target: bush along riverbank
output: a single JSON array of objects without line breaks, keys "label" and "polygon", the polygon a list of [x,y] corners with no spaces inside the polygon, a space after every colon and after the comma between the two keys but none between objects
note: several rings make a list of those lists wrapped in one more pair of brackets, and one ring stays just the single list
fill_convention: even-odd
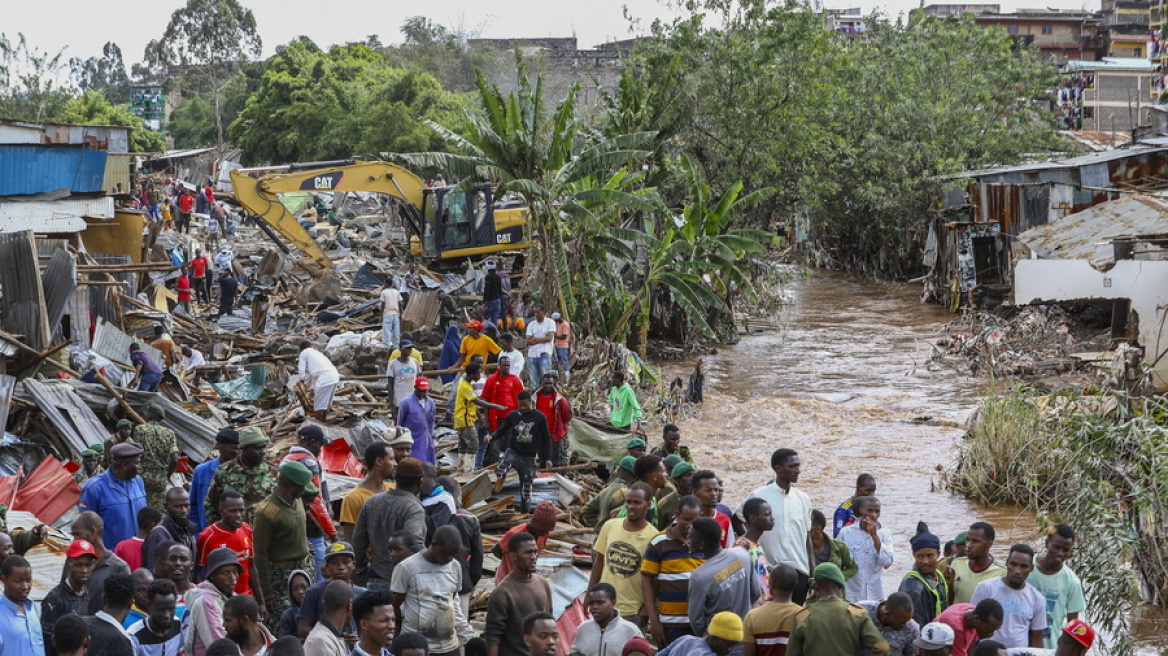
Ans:
[{"label": "bush along riverbank", "polygon": [[1091,393],[1064,391],[1052,396],[1021,386],[987,396],[959,448],[956,465],[944,475],[946,484],[958,493],[987,504],[1016,503],[1036,510],[1042,523],[1066,522],[1078,532],[1072,566],[1084,583],[1090,618],[1116,641],[1107,652],[1121,656],[1135,653],[1128,622],[1139,602],[1168,607],[1168,446],[1168,398],[1136,397],[1123,392],[1096,390]]}]

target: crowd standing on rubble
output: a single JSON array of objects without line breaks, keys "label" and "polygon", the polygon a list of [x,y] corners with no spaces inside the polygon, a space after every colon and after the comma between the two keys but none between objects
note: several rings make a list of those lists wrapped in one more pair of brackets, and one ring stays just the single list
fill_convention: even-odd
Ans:
[{"label": "crowd standing on rubble", "polygon": [[[569,320],[515,289],[493,259],[483,264],[482,296],[461,323],[452,295],[441,292],[438,329],[445,331],[436,370],[429,371],[412,335],[402,331],[402,315],[421,286],[413,263],[385,279],[375,301],[381,345],[390,352],[383,368],[391,426],[358,453],[364,475],[343,497],[333,498],[322,461],[341,372],[324,351],[308,339],[297,343],[296,370],[307,400],[295,443],[274,462],[272,437],[256,425],[218,430],[214,454],[177,485],[182,448],[161,404],[147,403],[141,419],[120,418],[109,438],[82,451],[74,480],[83,487],[62,571],[36,571],[24,554],[47,538],[47,527],[0,532],[0,656],[524,656],[805,656],[1047,656],[1083,656],[1094,643],[1081,582],[1066,562],[1077,546],[1073,527],[1055,523],[1039,553],[1025,543],[1011,546],[1004,564],[993,557],[994,526],[980,520],[945,544],[921,521],[906,550],[882,524],[876,478],[860,473],[854,490],[834,509],[797,488],[802,462],[793,449],[775,449],[756,489],[733,508],[725,504],[719,473],[697,462],[675,423],[662,426],[660,441],[645,436],[646,413],[624,363],[606,367],[608,427],[626,443],[615,462],[584,464],[609,481],[580,508],[534,494],[537,479],[573,469],[573,403],[565,389],[573,368],[574,334]],[[147,184],[135,200],[152,219],[189,234],[193,213],[206,215],[201,240],[174,280],[176,312],[215,319],[231,314],[248,277],[228,244],[236,222],[210,190]],[[574,536],[592,565],[586,589],[575,601],[591,619],[574,622],[541,569],[540,558],[553,539]],[[126,356],[135,368],[129,387],[157,393],[165,369],[205,367],[204,354],[157,326],[149,343],[162,362],[134,342]],[[477,513],[464,507],[463,484],[503,491],[513,470],[518,479],[514,522],[498,540],[485,535]],[[456,430],[455,461],[443,460],[435,436],[441,420]],[[34,577],[60,580],[39,606],[29,599]],[[895,592],[884,589],[885,574],[895,567],[904,572]],[[440,412],[431,387],[449,390]]]}]

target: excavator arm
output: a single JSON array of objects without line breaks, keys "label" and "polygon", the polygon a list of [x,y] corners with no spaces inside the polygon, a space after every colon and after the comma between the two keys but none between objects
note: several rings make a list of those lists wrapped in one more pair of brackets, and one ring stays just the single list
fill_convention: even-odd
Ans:
[{"label": "excavator arm", "polygon": [[[308,256],[302,263],[317,276],[331,268],[332,264],[317,242],[279,200],[279,194],[309,192],[370,192],[387,194],[401,201],[403,213],[411,231],[417,235],[423,234],[424,220],[421,214],[425,185],[417,175],[402,167],[382,161],[359,162],[344,160],[329,162],[314,162],[275,167],[235,169],[230,172],[236,199],[247,212],[287,239]],[[321,271],[313,271],[312,264],[316,265]]]}]

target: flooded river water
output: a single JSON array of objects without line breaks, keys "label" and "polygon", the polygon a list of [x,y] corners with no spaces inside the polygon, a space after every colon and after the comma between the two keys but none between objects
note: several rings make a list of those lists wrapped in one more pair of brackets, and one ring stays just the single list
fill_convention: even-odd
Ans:
[{"label": "flooded river water", "polygon": [[[684,443],[689,445],[699,466],[710,466],[725,478],[725,502],[735,508],[748,493],[772,478],[768,460],[774,448],[790,447],[799,451],[803,470],[798,484],[830,521],[835,508],[853,493],[856,476],[867,471],[876,477],[882,506],[882,524],[893,533],[895,563],[885,574],[885,591],[893,591],[912,562],[908,541],[920,520],[945,542],[977,520],[990,521],[998,531],[994,552],[1002,562],[1010,544],[1037,540],[1034,514],[1022,508],[1003,506],[986,508],[940,488],[938,469],[952,464],[965,421],[986,388],[982,380],[948,371],[928,371],[924,365],[940,328],[954,316],[937,306],[918,303],[916,286],[873,282],[831,272],[818,272],[790,285],[790,304],[784,311],[783,330],[748,337],[703,359],[706,376],[705,399],[698,416],[680,423]],[[1165,623],[1161,620],[1139,629],[1145,650],[1153,654]]]}]

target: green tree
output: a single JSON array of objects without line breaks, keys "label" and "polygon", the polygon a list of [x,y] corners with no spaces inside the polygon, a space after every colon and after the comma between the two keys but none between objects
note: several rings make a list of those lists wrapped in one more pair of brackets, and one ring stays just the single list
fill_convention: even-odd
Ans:
[{"label": "green tree", "polygon": [[[170,92],[180,97],[168,118],[165,132],[174,138],[174,146],[181,149],[211,147],[217,144],[217,132],[213,102],[210,98],[210,88],[204,79],[196,77],[176,80]],[[228,127],[241,113],[250,97],[259,87],[261,78],[266,67],[262,61],[242,65],[242,74],[234,77],[227,85],[222,94],[222,119]]]},{"label": "green tree", "polygon": [[65,79],[65,67],[62,51],[55,54],[44,52],[28,44],[25,35],[18,33],[14,41],[0,32],[0,117],[33,121],[56,121],[70,97],[70,91]]},{"label": "green tree", "polygon": [[325,52],[303,37],[277,49],[254,93],[230,129],[230,136],[249,162],[282,162],[346,158],[355,154],[393,150],[434,150],[442,147],[442,139],[423,124],[423,118],[444,119],[455,114],[459,105],[454,97],[446,93],[432,76],[419,70],[406,70],[389,65],[382,56],[363,43],[334,46]]},{"label": "green tree", "polygon": [[132,113],[128,105],[115,105],[109,102],[101,91],[89,90],[67,101],[61,115],[56,119],[64,122],[86,124],[127,126],[132,128],[130,132],[130,148],[132,152],[162,152],[165,148],[161,135],[145,127],[143,120]]},{"label": "green tree", "polygon": [[69,63],[73,80],[80,91],[96,90],[102,93],[113,104],[127,104],[130,99],[130,82],[120,49],[116,43],[107,42],[103,47],[101,56],[86,59],[72,58]]},{"label": "green tree", "polygon": [[260,56],[262,45],[253,13],[235,0],[188,0],[186,6],[175,11],[156,49],[163,63],[182,66],[187,72],[203,76],[209,84],[215,115],[217,143],[223,143],[225,131],[222,103],[223,92],[239,71],[239,63]]}]

